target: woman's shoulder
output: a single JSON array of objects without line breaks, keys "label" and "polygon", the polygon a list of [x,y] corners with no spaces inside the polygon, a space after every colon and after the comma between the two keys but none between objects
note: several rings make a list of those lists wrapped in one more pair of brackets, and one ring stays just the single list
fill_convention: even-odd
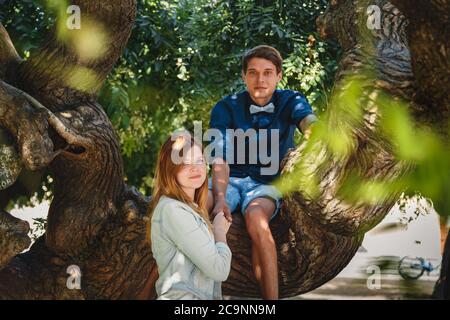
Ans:
[{"label": "woman's shoulder", "polygon": [[158,212],[164,211],[173,212],[173,210],[181,209],[189,211],[193,210],[188,206],[188,205],[176,199],[164,195],[159,199],[158,203],[155,208],[155,213]]},{"label": "woman's shoulder", "polygon": [[198,215],[190,206],[181,201],[166,196],[162,196],[156,206],[153,214],[152,221],[156,221],[158,220],[164,225],[168,224],[173,225],[189,225],[197,220],[196,218]]}]

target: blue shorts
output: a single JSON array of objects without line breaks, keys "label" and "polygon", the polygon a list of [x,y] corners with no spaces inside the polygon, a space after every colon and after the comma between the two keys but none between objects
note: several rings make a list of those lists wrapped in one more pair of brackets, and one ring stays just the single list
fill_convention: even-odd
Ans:
[{"label": "blue shorts", "polygon": [[[270,219],[271,220],[279,213],[282,199],[282,194],[275,186],[261,183],[249,177],[242,178],[236,177],[230,177],[226,192],[226,202],[232,213],[240,206],[242,215],[245,216],[245,212],[247,207],[252,200],[263,197],[273,199],[275,203],[275,210]],[[208,183],[210,191],[212,189],[212,178],[209,178]]]}]

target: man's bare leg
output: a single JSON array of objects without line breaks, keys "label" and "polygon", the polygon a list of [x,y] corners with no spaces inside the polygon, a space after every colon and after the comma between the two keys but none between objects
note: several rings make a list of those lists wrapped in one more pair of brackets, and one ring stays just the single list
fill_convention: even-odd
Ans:
[{"label": "man's bare leg", "polygon": [[269,225],[270,218],[275,210],[275,202],[266,198],[257,198],[250,202],[246,210],[245,217],[248,232],[252,241],[252,260],[254,273],[256,278],[259,282],[263,299],[278,299],[278,274],[277,255],[275,243]]}]

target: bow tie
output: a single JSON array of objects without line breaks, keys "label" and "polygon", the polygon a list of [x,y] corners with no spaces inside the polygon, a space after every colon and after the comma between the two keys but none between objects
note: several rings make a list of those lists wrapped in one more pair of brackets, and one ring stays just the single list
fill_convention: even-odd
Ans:
[{"label": "bow tie", "polygon": [[263,107],[262,107],[254,105],[250,105],[250,114],[258,113],[260,112],[264,112],[273,113],[275,108],[274,104],[272,103],[270,103]]}]

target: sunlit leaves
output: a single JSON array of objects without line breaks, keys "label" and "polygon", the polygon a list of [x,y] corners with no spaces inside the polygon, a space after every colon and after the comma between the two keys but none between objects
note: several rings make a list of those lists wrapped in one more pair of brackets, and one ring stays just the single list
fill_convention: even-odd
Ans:
[{"label": "sunlit leaves", "polygon": [[92,69],[83,67],[76,66],[68,69],[70,70],[66,70],[65,82],[67,86],[78,90],[86,92],[91,93],[95,92],[99,84],[99,81],[96,73]]},{"label": "sunlit leaves", "polygon": [[94,61],[104,56],[108,50],[108,46],[111,45],[106,28],[99,23],[90,19],[83,19],[83,26],[78,30],[72,30],[67,33],[67,41],[69,41],[77,53],[81,61],[87,62]]},{"label": "sunlit leaves", "polygon": [[[449,168],[450,152],[448,145],[430,124],[419,123],[413,117],[406,102],[385,92],[379,90],[369,83],[375,83],[372,73],[362,73],[357,78],[350,76],[337,87],[332,96],[329,109],[322,116],[320,122],[313,127],[313,134],[303,149],[300,157],[293,168],[279,180],[277,185],[284,193],[299,191],[306,197],[313,199],[323,196],[321,185],[324,172],[332,172],[335,166],[340,166],[335,175],[327,176],[326,179],[337,179],[336,189],[332,196],[357,205],[377,205],[394,200],[403,192],[407,195],[419,194],[432,202],[436,210],[442,215],[450,215],[450,172]],[[355,133],[365,131],[376,143],[384,146],[384,152],[393,153],[392,161],[394,166],[385,172],[373,172],[367,176],[367,171],[357,167],[349,168],[344,165],[348,159],[361,157],[361,149]],[[370,169],[378,154],[372,154],[367,158],[362,160]],[[371,117],[366,116],[373,113]]]},{"label": "sunlit leaves", "polygon": [[56,24],[57,24],[56,28],[57,40],[63,41],[67,36],[68,31],[66,24],[66,19],[67,15],[66,12],[68,5],[68,0],[46,0],[46,8],[48,12],[53,13],[56,17]]}]

